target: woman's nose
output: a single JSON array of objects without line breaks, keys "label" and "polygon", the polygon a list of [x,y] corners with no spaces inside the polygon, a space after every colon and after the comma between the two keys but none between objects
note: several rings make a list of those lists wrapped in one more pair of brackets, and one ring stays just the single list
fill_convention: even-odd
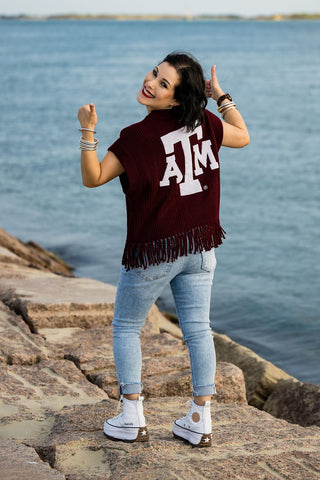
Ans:
[{"label": "woman's nose", "polygon": [[147,81],[146,84],[148,88],[154,89],[155,87],[155,79],[151,79]]}]

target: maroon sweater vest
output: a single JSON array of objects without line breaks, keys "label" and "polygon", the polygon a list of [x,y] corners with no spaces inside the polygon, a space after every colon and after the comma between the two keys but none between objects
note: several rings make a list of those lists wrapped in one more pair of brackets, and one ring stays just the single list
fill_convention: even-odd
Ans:
[{"label": "maroon sweater vest", "polygon": [[178,128],[176,120],[170,110],[153,111],[141,121],[122,130],[119,139],[108,148],[115,154],[126,171],[119,177],[126,197],[127,217],[127,237],[122,262],[127,269],[174,261],[180,256],[208,250],[221,244],[225,233],[220,225],[219,216],[220,192],[220,173],[218,151],[221,145],[223,132],[222,123],[218,117],[206,110],[204,123],[191,132]]}]

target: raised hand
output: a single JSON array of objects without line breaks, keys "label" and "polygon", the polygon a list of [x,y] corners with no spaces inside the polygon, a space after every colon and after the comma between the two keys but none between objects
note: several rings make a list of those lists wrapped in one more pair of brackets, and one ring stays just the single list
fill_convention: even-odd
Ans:
[{"label": "raised hand", "polygon": [[218,100],[220,96],[224,93],[219,84],[216,73],[216,67],[214,64],[211,69],[211,79],[207,80],[205,84],[205,91],[207,98],[212,98],[216,101]]},{"label": "raised hand", "polygon": [[94,103],[90,103],[90,104],[82,106],[79,110],[78,113],[78,118],[82,128],[87,128],[94,129],[98,121]]}]

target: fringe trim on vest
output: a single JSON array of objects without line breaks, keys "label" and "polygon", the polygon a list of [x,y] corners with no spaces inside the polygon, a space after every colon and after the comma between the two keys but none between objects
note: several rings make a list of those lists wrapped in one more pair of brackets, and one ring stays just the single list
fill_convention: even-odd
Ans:
[{"label": "fringe trim on vest", "polygon": [[214,247],[218,247],[222,242],[225,237],[225,232],[219,223],[211,226],[207,225],[196,227],[191,230],[184,232],[175,234],[169,237],[143,243],[126,242],[122,263],[128,270],[140,267],[146,268],[150,265],[156,265],[165,262],[172,262],[181,256],[185,256],[192,253],[199,253],[202,251],[209,251]]}]

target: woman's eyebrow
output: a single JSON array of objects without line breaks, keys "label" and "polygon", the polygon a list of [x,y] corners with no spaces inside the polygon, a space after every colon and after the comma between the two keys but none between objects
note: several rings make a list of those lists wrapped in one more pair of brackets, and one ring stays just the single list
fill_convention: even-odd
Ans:
[{"label": "woman's eyebrow", "polygon": [[[165,82],[171,87],[171,85],[169,81],[165,78],[160,79]],[[155,68],[155,70],[157,71],[157,75],[159,73],[159,69],[157,65]]]}]

